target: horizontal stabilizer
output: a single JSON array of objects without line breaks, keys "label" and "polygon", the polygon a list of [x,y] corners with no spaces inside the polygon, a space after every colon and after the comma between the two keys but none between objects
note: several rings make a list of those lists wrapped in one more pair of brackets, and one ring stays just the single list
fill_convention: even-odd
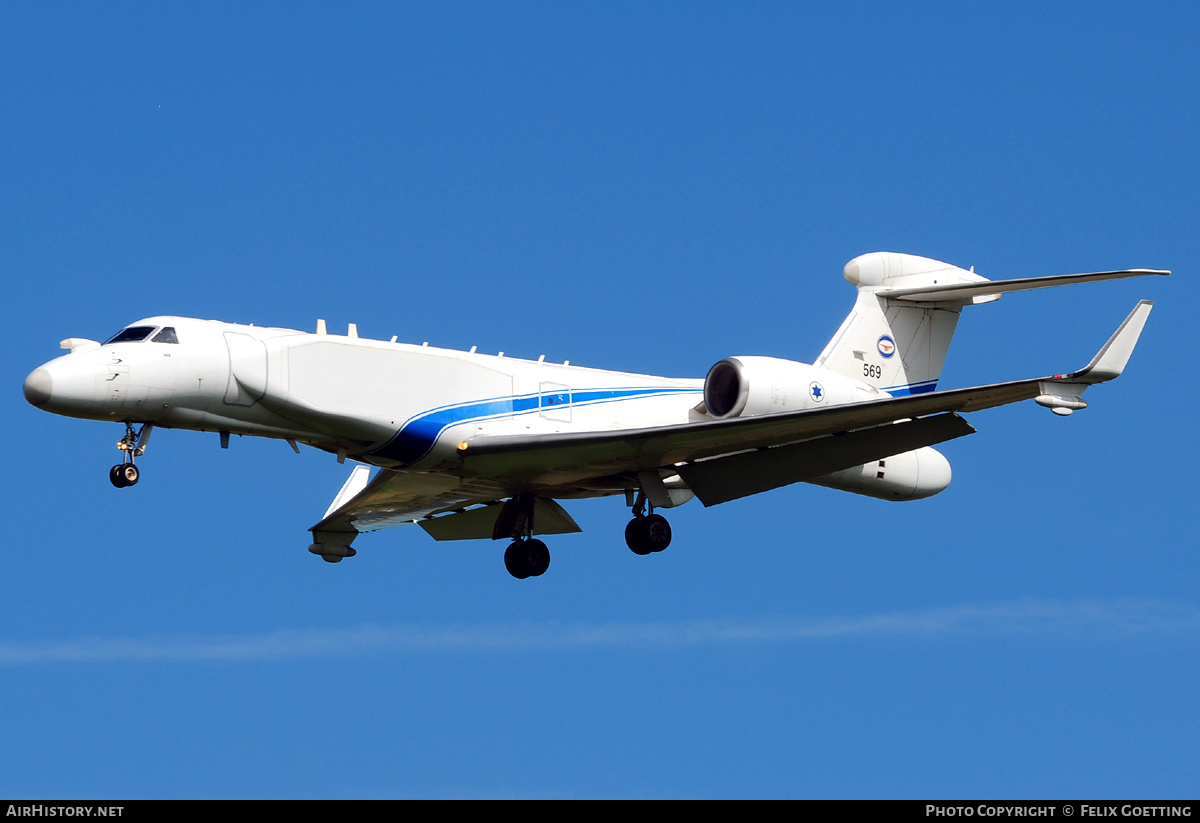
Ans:
[{"label": "horizontal stabilizer", "polygon": [[844,434],[676,466],[678,473],[706,507],[795,483],[807,481],[848,468],[939,443],[976,432],[967,421],[956,414],[943,414]]},{"label": "horizontal stabilizer", "polygon": [[1088,282],[1154,275],[1163,276],[1169,275],[1170,271],[1163,270],[1134,269],[1125,270],[1026,278],[1007,280],[924,286],[923,287],[879,290],[876,294],[888,299],[912,303],[971,303],[977,298],[1011,292]]}]

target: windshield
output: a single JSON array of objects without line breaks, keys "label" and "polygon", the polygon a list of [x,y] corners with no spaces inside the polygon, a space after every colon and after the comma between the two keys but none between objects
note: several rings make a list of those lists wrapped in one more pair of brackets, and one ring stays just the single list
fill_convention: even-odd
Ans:
[{"label": "windshield", "polygon": [[154,331],[156,327],[150,326],[132,326],[124,329],[108,340],[104,345],[123,342],[135,342],[144,340]]}]

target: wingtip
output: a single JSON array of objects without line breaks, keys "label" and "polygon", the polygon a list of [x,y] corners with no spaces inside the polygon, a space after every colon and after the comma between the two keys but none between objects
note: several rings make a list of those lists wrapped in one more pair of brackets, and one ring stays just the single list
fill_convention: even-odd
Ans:
[{"label": "wingtip", "polygon": [[1088,365],[1073,377],[1083,378],[1086,383],[1107,382],[1121,375],[1139,339],[1153,305],[1153,301],[1141,299],[1138,303]]}]

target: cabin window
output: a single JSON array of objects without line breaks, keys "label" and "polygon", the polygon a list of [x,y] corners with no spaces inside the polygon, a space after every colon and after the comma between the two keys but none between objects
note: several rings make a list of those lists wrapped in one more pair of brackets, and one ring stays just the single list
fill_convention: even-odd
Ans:
[{"label": "cabin window", "polygon": [[105,345],[124,342],[137,342],[145,340],[156,328],[152,326],[136,326],[126,328],[119,332],[114,336],[105,342]]}]

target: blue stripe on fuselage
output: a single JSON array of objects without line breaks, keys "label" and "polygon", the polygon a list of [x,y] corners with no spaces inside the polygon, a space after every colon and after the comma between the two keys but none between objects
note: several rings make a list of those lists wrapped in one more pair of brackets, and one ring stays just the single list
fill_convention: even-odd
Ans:
[{"label": "blue stripe on fuselage", "polygon": [[[540,411],[539,394],[495,398],[443,407],[416,415],[404,423],[390,441],[371,454],[407,464],[415,463],[428,453],[445,430],[455,425],[534,413]],[[571,395],[571,406],[591,405],[649,397],[702,392],[701,388],[648,387],[572,390]]]},{"label": "blue stripe on fuselage", "polygon": [[887,392],[895,397],[927,393],[935,391],[937,382],[936,378],[935,380],[884,388],[881,390]]}]

